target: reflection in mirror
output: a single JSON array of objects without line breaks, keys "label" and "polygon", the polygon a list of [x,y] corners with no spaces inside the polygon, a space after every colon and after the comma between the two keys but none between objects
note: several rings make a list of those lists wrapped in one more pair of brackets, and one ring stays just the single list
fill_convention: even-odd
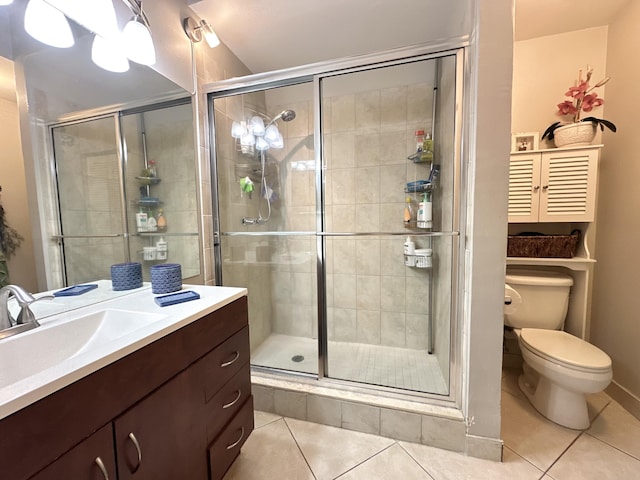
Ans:
[{"label": "reflection in mirror", "polygon": [[[65,286],[60,248],[51,236],[57,233],[58,217],[52,158],[54,148],[48,125],[71,119],[87,118],[100,114],[113,114],[123,110],[187,97],[191,94],[158,72],[167,70],[169,75],[184,81],[184,45],[170,33],[156,36],[153,41],[174,42],[175,48],[155,65],[154,69],[131,62],[127,73],[113,73],[102,69],[91,61],[91,49],[94,35],[73,21],[69,22],[75,41],[73,47],[61,49],[47,46],[33,39],[24,30],[24,15],[27,1],[0,7],[0,109],[4,131],[11,140],[1,142],[4,161],[0,167],[0,177],[13,179],[11,188],[5,188],[3,199],[13,225],[25,238],[22,248],[10,262],[11,280],[32,292],[54,289]],[[186,170],[193,172],[195,168],[191,106],[187,105],[190,133],[184,150],[191,163]],[[120,30],[132,16],[124,2],[114,1]],[[148,7],[163,20],[165,0]],[[201,270],[197,254],[192,267],[186,269],[188,276],[198,275]],[[86,278],[105,278],[104,268],[99,275],[85,270]],[[197,245],[198,227],[187,229]],[[185,39],[187,53],[191,51],[190,43]],[[198,218],[193,211],[188,218]],[[193,209],[197,203],[193,192]],[[169,58],[174,65],[167,65]]]}]

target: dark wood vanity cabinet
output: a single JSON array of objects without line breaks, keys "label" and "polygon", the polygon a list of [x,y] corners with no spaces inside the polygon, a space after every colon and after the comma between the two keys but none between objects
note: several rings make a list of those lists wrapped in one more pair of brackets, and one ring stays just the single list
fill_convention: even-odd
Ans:
[{"label": "dark wood vanity cabinet", "polygon": [[253,429],[253,404],[251,396],[246,296],[133,353],[69,386],[0,421],[0,463],[3,467],[2,480],[59,480],[65,478],[77,480],[148,480],[202,480],[222,478]]}]

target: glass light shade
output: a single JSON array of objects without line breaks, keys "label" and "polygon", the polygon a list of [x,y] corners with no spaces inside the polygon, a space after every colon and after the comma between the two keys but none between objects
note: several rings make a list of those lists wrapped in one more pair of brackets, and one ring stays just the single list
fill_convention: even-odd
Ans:
[{"label": "glass light shade", "polygon": [[126,56],[123,53],[117,42],[107,40],[96,34],[92,46],[91,58],[93,62],[100,67],[108,71],[120,73],[125,72],[129,70],[129,63]]},{"label": "glass light shade", "polygon": [[265,137],[259,137],[256,139],[256,143],[255,145],[256,149],[260,151],[264,151],[269,149],[269,143],[263,138]]},{"label": "glass light shade", "polygon": [[244,121],[242,122],[235,121],[232,123],[231,134],[233,138],[240,138],[247,133],[247,130],[246,125]]},{"label": "glass light shade", "polygon": [[144,65],[153,65],[156,61],[156,55],[154,45],[151,37],[151,33],[147,27],[137,15],[126,24],[122,32],[122,41],[128,58],[137,63]]},{"label": "glass light shade", "polygon": [[214,48],[220,44],[220,40],[210,24],[203,20],[201,23],[201,26],[204,37],[208,44],[210,48]]},{"label": "glass light shade", "polygon": [[272,142],[269,142],[270,147],[276,149],[282,149],[284,146],[283,138],[281,134],[278,131],[278,138]]},{"label": "glass light shade", "polygon": [[265,136],[265,140],[270,143],[276,140],[277,140],[279,134],[280,134],[278,129],[276,125],[272,124],[267,127],[264,136]]},{"label": "glass light shade", "polygon": [[250,133],[247,133],[241,137],[241,145],[246,146],[255,145],[255,139],[254,135]]},{"label": "glass light shade", "polygon": [[42,0],[29,0],[25,12],[24,23],[24,27],[28,34],[35,39],[48,45],[60,48],[68,48],[74,45],[74,38],[69,24],[63,13]]},{"label": "glass light shade", "polygon": [[116,38],[119,34],[115,9],[112,0],[44,0],[49,4],[54,7],[68,17],[92,32],[106,39]]},{"label": "glass light shade", "polygon": [[14,1],[12,0],[0,0],[0,6],[5,6],[9,5]]},{"label": "glass light shade", "polygon": [[265,133],[265,127],[263,119],[259,116],[253,116],[250,121],[250,123],[251,129],[253,134],[257,136],[263,136]]}]

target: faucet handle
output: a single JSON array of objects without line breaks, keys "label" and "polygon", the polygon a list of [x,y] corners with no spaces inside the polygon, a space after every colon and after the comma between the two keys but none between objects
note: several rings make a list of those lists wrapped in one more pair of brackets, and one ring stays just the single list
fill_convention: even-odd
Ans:
[{"label": "faucet handle", "polygon": [[34,313],[30,309],[30,305],[38,301],[43,300],[53,300],[55,297],[52,295],[46,295],[38,298],[32,297],[34,299],[24,302],[19,302],[19,306],[22,308],[16,320],[17,325],[33,322],[37,322]]}]

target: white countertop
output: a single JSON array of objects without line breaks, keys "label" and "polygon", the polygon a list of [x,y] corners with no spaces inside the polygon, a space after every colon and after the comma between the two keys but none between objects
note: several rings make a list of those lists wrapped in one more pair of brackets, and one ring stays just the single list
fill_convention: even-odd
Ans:
[{"label": "white countertop", "polygon": [[[243,288],[221,287],[212,287],[197,285],[183,285],[183,290],[195,291],[200,295],[200,299],[161,308],[156,304],[149,285],[130,291],[112,292],[110,281],[98,281],[99,288],[76,297],[58,297],[54,300],[44,300],[33,305],[33,310],[42,326],[0,341],[0,370],[10,369],[19,362],[28,362],[33,358],[38,358],[39,351],[21,351],[18,358],[6,358],[2,351],[3,347],[19,337],[26,339],[35,332],[41,335],[54,328],[78,318],[108,310],[121,310],[157,315],[154,320],[111,341],[85,351],[81,349],[72,356],[9,384],[0,383],[0,420],[21,409],[120,359],[133,352],[226,305],[247,294],[247,290]],[[54,308],[62,308],[62,313],[50,314]],[[41,307],[40,316],[36,307]]]}]

